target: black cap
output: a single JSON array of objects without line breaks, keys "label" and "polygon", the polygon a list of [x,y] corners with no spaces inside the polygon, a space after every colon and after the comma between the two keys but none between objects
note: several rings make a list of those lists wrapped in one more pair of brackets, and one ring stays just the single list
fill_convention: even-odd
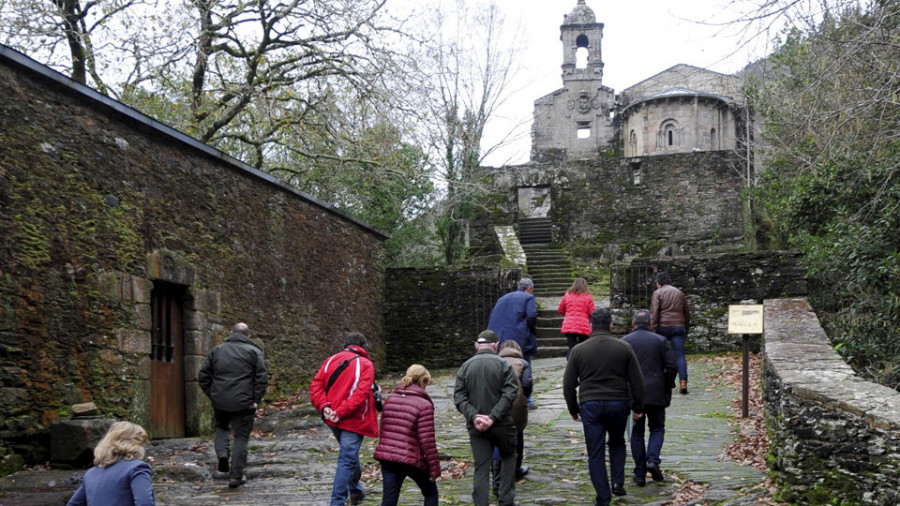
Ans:
[{"label": "black cap", "polygon": [[480,333],[476,341],[477,344],[490,344],[498,342],[498,337],[496,333],[490,330],[485,330]]}]

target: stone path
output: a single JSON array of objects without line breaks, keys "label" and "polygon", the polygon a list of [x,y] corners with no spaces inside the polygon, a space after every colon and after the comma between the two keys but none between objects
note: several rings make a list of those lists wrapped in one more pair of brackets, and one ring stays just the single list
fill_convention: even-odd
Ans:
[{"label": "stone path", "polygon": [[[154,441],[147,451],[154,465],[154,488],[158,504],[185,505],[311,505],[328,503],[336,456],[336,445],[313,411],[308,406],[266,417],[256,427],[276,435],[251,439],[247,484],[235,490],[227,488],[227,477],[213,470],[214,455],[211,440],[195,438]],[[720,459],[724,446],[732,441],[734,426],[728,417],[728,407],[738,391],[710,383],[714,365],[705,361],[690,361],[691,395],[676,396],[667,414],[668,420],[662,467],[667,479],[663,484],[649,481],[644,489],[626,481],[627,496],[613,499],[613,505],[669,504],[678,490],[678,481],[690,480],[710,485],[703,499],[693,504],[755,505],[757,497],[766,497],[754,487],[765,479],[761,472]],[[526,463],[532,469],[529,475],[517,484],[517,498],[524,505],[591,505],[594,495],[588,476],[581,425],[569,418],[562,395],[561,381],[565,358],[535,360],[537,410],[531,411],[526,436]],[[438,381],[428,389],[436,403],[439,447],[446,478],[438,482],[442,505],[470,504],[471,482],[470,455],[464,423],[452,404],[453,370],[432,371]],[[81,471],[26,471],[0,479],[0,505],[64,504],[74,490]],[[366,439],[362,451],[369,493],[363,504],[378,505],[381,493],[377,463],[371,458],[376,440]],[[413,482],[406,483],[400,504],[409,505],[421,504],[421,495]],[[626,472],[629,477],[632,463],[629,455]]]}]

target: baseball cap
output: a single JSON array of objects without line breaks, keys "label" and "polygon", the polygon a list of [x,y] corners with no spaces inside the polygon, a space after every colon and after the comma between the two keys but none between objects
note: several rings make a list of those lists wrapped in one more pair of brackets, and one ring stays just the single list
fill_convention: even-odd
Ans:
[{"label": "baseball cap", "polygon": [[479,344],[489,344],[498,342],[498,337],[496,333],[490,330],[483,330],[478,336],[476,343]]}]

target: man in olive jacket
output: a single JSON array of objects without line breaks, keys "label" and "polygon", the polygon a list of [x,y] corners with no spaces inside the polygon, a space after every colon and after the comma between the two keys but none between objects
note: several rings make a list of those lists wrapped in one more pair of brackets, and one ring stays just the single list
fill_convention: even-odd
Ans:
[{"label": "man in olive jacket", "polygon": [[498,497],[500,506],[511,506],[515,504],[516,430],[511,414],[512,406],[518,391],[518,381],[511,365],[497,355],[498,337],[494,331],[484,330],[475,342],[476,353],[460,367],[457,373],[454,391],[454,402],[458,410],[465,416],[475,465],[474,483],[472,496],[475,506],[485,506],[489,504],[491,462],[494,447],[498,447],[502,462]]},{"label": "man in olive jacket", "polygon": [[215,435],[215,449],[218,460],[218,471],[229,472],[229,437],[232,429],[234,433],[234,449],[231,459],[229,487],[236,488],[243,483],[243,471],[246,466],[248,440],[253,425],[255,412],[262,399],[268,384],[268,376],[262,349],[250,339],[250,328],[244,323],[236,323],[228,338],[210,352],[204,361],[198,374],[198,383],[203,392],[210,398],[214,411],[216,428]]}]

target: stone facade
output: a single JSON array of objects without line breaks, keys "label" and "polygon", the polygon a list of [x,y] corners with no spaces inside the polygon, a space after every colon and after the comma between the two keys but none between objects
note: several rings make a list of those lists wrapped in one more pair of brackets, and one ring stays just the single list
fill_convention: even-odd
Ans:
[{"label": "stone facade", "polygon": [[782,500],[792,504],[863,504],[885,506],[900,504],[900,394],[894,389],[861,380],[835,351],[805,298],[765,300],[764,399],[774,469]]},{"label": "stone facade", "polygon": [[567,159],[594,159],[613,144],[615,132],[613,117],[615,110],[615,97],[612,89],[602,84],[603,73],[602,48],[603,23],[597,23],[593,11],[585,5],[584,0],[580,0],[572,12],[567,15],[560,29],[563,52],[562,76],[563,88],[537,99],[534,104],[534,121],[532,129],[532,159],[540,159],[547,150],[562,153]]},{"label": "stone facade", "polygon": [[[184,376],[184,430],[189,436],[211,430],[210,405],[197,386],[196,373],[203,358],[237,320],[247,322],[267,355],[273,389],[292,391],[304,385],[327,355],[339,348],[345,332],[357,329],[371,338],[374,361],[382,365],[383,235],[361,222],[223,154],[0,46],[0,223],[0,232],[7,240],[0,256],[0,452],[13,451],[33,463],[47,460],[48,426],[74,404],[93,400],[105,416],[130,419],[150,428],[154,362],[172,363]],[[184,317],[170,320],[183,331],[182,356],[174,352],[151,361],[160,351],[150,337],[161,334],[162,311],[152,303],[163,293],[172,293]]]},{"label": "stone facade", "polygon": [[519,269],[456,269],[436,267],[432,268],[415,268],[387,269],[385,282],[386,296],[384,323],[385,344],[389,370],[404,371],[410,364],[419,363],[429,368],[458,367],[474,353],[473,343],[479,332],[486,328],[491,310],[499,297],[516,289],[522,273]]},{"label": "stone facade", "polygon": [[738,131],[743,123],[741,115],[746,108],[741,99],[740,81],[737,77],[718,73],[686,65],[677,65],[623,91],[619,98],[621,115],[624,156],[631,157],[702,151],[733,150],[740,148]]},{"label": "stone facade", "polygon": [[[655,288],[653,275],[659,271],[666,271],[673,277],[672,285],[682,290],[686,295],[693,319],[685,349],[692,353],[702,353],[741,350],[743,336],[728,333],[728,306],[748,301],[759,304],[765,299],[807,295],[806,271],[799,264],[801,257],[800,252],[764,252],[734,253],[634,259],[629,265],[612,266],[610,307],[623,331],[629,327],[631,315],[635,309],[649,308],[652,294]],[[751,336],[751,348],[758,350],[760,345],[759,336]]]}]

